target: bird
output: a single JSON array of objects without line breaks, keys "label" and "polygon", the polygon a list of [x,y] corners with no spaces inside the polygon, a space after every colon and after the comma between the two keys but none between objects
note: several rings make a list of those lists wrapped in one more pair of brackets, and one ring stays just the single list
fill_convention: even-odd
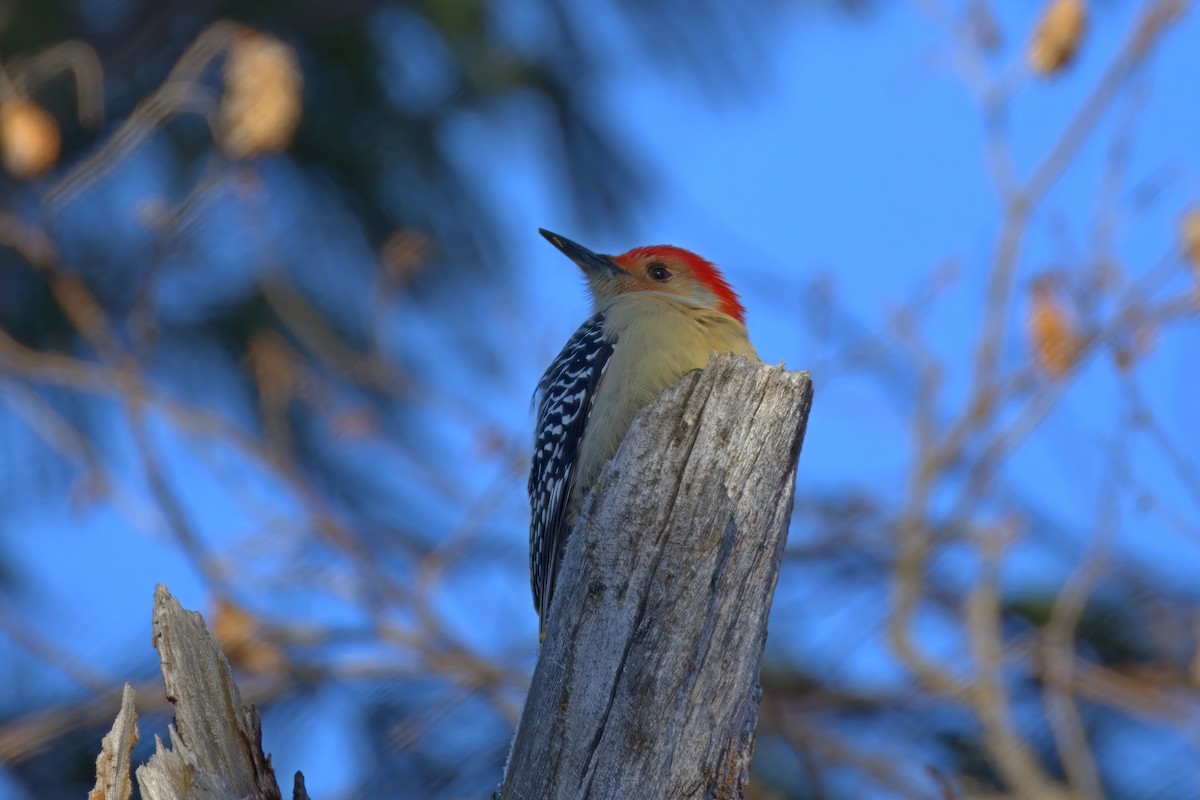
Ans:
[{"label": "bird", "polygon": [[758,358],[745,324],[746,308],[716,265],[691,251],[671,245],[639,246],[619,255],[602,255],[558,234],[539,228],[539,233],[580,269],[590,290],[592,311],[544,372],[533,395],[536,408],[535,435],[528,489],[531,507],[530,568],[533,600],[544,639],[561,557],[585,496],[616,452],[637,413],[690,371],[703,368],[714,350]]}]

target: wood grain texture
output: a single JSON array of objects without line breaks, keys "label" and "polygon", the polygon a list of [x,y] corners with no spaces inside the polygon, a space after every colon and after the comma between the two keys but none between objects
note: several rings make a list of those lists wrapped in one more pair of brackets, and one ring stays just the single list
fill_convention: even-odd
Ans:
[{"label": "wood grain texture", "polygon": [[261,749],[261,721],[255,707],[244,707],[229,664],[198,612],[186,611],[162,585],[156,588],[153,616],[153,643],[159,654],[167,698],[175,706],[175,721],[169,731],[170,749],[156,735],[156,753],[136,773],[144,800],[209,799],[275,800],[282,797],[268,756]]},{"label": "wood grain texture", "polygon": [[94,789],[89,793],[88,800],[129,800],[132,794],[130,761],[132,751],[138,740],[137,717],[135,706],[135,691],[127,682],[123,689],[120,709],[111,729],[103,738],[101,752],[97,759],[96,766],[97,779]]},{"label": "wood grain texture", "polygon": [[543,644],[499,794],[504,800],[544,798],[738,798],[748,774],[761,691],[758,680],[767,622],[792,508],[796,468],[812,397],[810,377],[730,354],[714,354],[705,370],[689,374],[640,414],[585,504],[567,549]]}]

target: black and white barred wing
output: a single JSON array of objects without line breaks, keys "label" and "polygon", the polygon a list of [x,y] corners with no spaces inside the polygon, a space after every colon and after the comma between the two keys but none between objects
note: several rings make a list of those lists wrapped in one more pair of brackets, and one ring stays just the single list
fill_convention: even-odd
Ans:
[{"label": "black and white barred wing", "polygon": [[586,320],[570,339],[539,382],[536,395],[537,407],[535,445],[528,487],[532,513],[530,535],[530,568],[534,605],[544,626],[552,595],[560,554],[569,533],[566,512],[571,495],[578,452],[599,383],[614,346],[603,338],[604,314],[599,313]]}]

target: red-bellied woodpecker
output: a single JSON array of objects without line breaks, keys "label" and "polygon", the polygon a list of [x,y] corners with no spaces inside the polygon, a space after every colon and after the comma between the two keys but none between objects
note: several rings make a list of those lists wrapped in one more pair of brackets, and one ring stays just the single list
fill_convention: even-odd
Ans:
[{"label": "red-bellied woodpecker", "polygon": [[530,565],[534,603],[544,630],[557,575],[558,564],[582,501],[620,445],[636,413],[691,370],[704,367],[712,351],[726,351],[758,358],[744,324],[744,307],[715,265],[688,250],[664,245],[636,248],[618,256],[599,255],[555,233],[539,232],[578,266],[587,279],[593,300],[593,312],[569,340],[538,383],[535,447],[528,487],[531,502]]}]

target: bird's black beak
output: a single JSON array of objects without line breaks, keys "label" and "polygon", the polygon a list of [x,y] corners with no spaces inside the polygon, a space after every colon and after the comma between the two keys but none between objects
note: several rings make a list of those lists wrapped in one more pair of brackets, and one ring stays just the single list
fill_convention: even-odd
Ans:
[{"label": "bird's black beak", "polygon": [[553,245],[582,269],[587,275],[597,277],[608,277],[625,272],[609,256],[598,254],[567,238],[543,229],[539,228],[539,233]]}]

